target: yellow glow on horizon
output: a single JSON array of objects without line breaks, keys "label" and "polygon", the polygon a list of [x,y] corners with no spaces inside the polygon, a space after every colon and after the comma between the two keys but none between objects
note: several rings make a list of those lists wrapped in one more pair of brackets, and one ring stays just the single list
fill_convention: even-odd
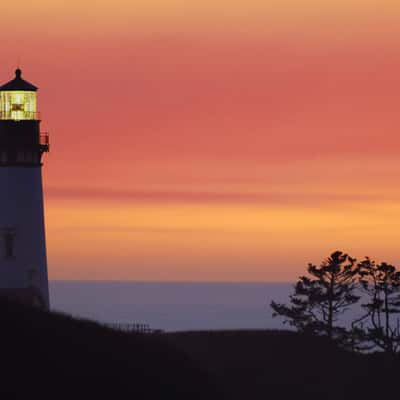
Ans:
[{"label": "yellow glow on horizon", "polygon": [[[383,203],[377,202],[369,204],[348,203],[332,205],[323,209],[292,205],[215,205],[173,203],[169,205],[161,204],[147,204],[93,205],[88,202],[76,201],[66,202],[52,203],[47,212],[50,263],[54,264],[52,278],[96,279],[167,280],[270,280],[275,281],[290,280],[304,270],[307,262],[318,262],[330,252],[339,249],[350,252],[354,256],[388,257],[391,261],[399,256],[392,250],[396,247],[400,206],[396,203]],[[388,225],[388,218],[395,222]],[[118,269],[111,268],[114,262]]]}]

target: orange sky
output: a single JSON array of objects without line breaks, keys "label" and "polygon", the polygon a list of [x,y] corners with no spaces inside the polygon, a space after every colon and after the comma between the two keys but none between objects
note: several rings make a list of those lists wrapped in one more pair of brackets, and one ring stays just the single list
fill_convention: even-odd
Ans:
[{"label": "orange sky", "polygon": [[79,1],[21,0],[16,8],[7,5],[2,10],[0,79],[9,80],[19,58],[25,78],[38,85],[44,129],[50,130],[52,146],[45,162],[46,215],[50,278],[55,279],[219,280],[291,280],[303,272],[308,261],[316,262],[338,247],[358,257],[366,255],[400,264],[398,247],[400,207],[399,117],[400,69],[400,6],[397,1],[325,0],[236,1],[218,0],[170,1],[153,0]]}]

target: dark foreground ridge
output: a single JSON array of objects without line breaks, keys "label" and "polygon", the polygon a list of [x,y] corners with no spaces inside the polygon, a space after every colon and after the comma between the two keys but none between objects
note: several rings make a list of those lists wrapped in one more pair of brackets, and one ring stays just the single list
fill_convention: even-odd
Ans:
[{"label": "dark foreground ridge", "polygon": [[383,398],[397,392],[397,378],[400,371],[400,360],[379,355],[359,355],[339,350],[323,339],[282,331],[250,331],[198,332],[159,334],[131,334],[114,331],[94,323],[15,304],[0,299],[1,327],[1,373],[0,398],[61,399],[175,399],[195,400],[230,399],[250,400],[265,399],[353,399],[357,400]]},{"label": "dark foreground ridge", "polygon": [[284,331],[220,331],[218,332],[194,332],[169,334],[171,340],[180,348],[184,349],[220,382],[227,399],[256,400],[260,399],[283,400],[311,399],[320,400],[357,400],[390,398],[390,394],[396,393],[398,397],[398,376],[400,372],[400,360],[378,354],[363,355],[352,353],[339,349],[323,338],[306,336],[294,332]]},{"label": "dark foreground ridge", "polygon": [[213,385],[211,379],[184,352],[177,349],[160,335],[136,334],[128,334],[103,327],[93,322],[75,319],[67,316],[48,312],[0,299],[1,330],[0,339],[0,360],[1,370],[0,399],[52,399],[85,400],[108,399],[112,400],[133,399],[183,399],[187,400],[212,398],[217,391]]}]

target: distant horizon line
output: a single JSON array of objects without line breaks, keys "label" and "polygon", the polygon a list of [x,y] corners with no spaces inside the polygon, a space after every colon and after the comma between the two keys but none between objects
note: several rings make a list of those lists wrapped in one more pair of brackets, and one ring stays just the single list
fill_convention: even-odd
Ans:
[{"label": "distant horizon line", "polygon": [[160,280],[117,280],[95,279],[50,279],[49,282],[52,283],[75,282],[76,283],[130,283],[153,284],[233,284],[231,285],[238,284],[293,284],[294,281],[234,281],[201,281],[179,280],[170,280],[166,281]]}]

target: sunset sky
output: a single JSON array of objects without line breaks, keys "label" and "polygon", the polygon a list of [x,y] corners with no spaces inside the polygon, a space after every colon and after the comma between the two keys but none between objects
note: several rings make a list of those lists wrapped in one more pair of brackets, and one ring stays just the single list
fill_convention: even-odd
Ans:
[{"label": "sunset sky", "polygon": [[289,281],[301,274],[309,261],[317,262],[338,248],[358,257],[368,256],[400,265],[400,3],[396,0],[138,0],[90,1],[22,0],[2,5],[0,81],[10,80],[19,61],[24,78],[40,87],[39,104],[43,120],[42,129],[51,132],[51,153],[45,157],[44,171],[49,269],[51,279],[89,279],[199,281]]}]

